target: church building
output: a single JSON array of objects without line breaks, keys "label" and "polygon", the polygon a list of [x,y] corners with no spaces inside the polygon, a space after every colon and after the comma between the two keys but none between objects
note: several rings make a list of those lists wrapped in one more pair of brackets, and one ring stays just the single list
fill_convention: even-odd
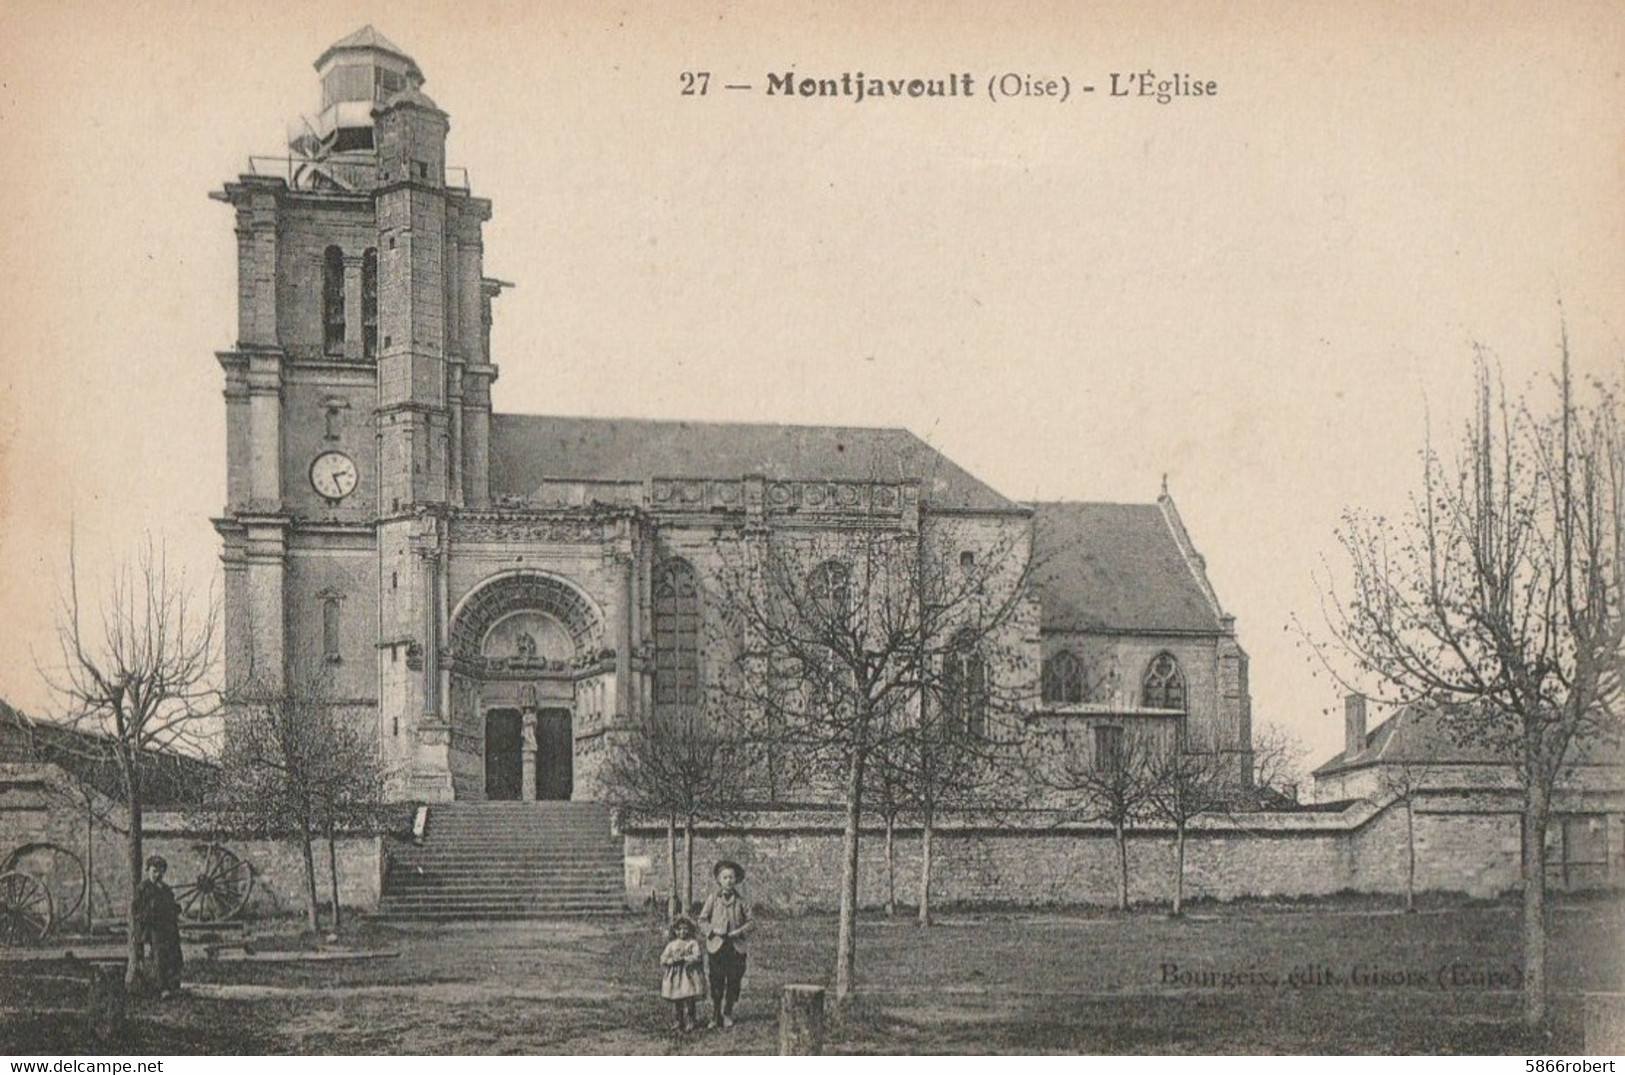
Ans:
[{"label": "church building", "polygon": [[1167,728],[1233,756],[1240,774],[1249,769],[1250,719],[1246,657],[1169,495],[1144,504],[1016,503],[907,430],[507,414],[494,411],[493,310],[506,285],[486,272],[481,238],[493,210],[445,160],[448,115],[423,92],[424,74],[403,50],[368,26],[326,49],[316,62],[322,104],[312,127],[275,163],[261,158],[212,196],[234,208],[239,260],[236,342],[217,356],[226,377],[228,504],[215,523],[223,544],[228,681],[281,682],[324,670],[335,702],[375,729],[403,801],[599,800],[604,759],[620,729],[660,704],[692,704],[711,660],[701,629],[719,541],[746,531],[818,534],[877,524],[914,541],[957,541],[970,558],[1015,534],[1020,555],[1037,557],[1023,644],[1031,649],[1030,720],[1072,722],[1104,757],[1139,728]]}]

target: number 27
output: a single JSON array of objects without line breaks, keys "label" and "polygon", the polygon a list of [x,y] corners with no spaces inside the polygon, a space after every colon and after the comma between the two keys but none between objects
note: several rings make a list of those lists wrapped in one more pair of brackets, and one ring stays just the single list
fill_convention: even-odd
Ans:
[{"label": "number 27", "polygon": [[680,74],[680,80],[682,85],[681,96],[707,95],[710,75],[708,71],[693,72],[685,71]]}]

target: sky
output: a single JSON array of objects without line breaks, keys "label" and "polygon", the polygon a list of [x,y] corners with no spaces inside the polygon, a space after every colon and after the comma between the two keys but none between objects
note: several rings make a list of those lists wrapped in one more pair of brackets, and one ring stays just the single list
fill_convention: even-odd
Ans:
[{"label": "sky", "polygon": [[[1606,3],[1233,3],[785,3],[128,3],[24,1],[0,6],[0,155],[9,171],[0,240],[0,697],[42,714],[54,704],[37,671],[54,656],[53,611],[67,576],[69,534],[91,585],[151,533],[197,587],[218,586],[218,541],[208,521],[225,503],[223,378],[213,353],[234,345],[236,250],[231,209],[207,198],[258,155],[286,156],[287,131],[319,104],[313,62],[327,45],[368,23],[412,54],[451,124],[448,158],[495,207],[485,233],[485,272],[516,285],[498,300],[493,338],[499,412],[906,426],[1012,498],[1151,502],[1165,478],[1251,658],[1255,721],[1293,728],[1319,763],[1341,747],[1341,691],[1304,647],[1294,623],[1320,628],[1321,589],[1339,578],[1336,526],[1345,507],[1397,513],[1418,483],[1421,447],[1451,440],[1470,406],[1475,346],[1486,348],[1514,389],[1553,373],[1563,318],[1580,369],[1616,377],[1625,362],[1625,9]],[[860,71],[882,79],[972,76],[970,97],[863,100],[768,96],[768,77],[831,78]],[[1217,94],[1169,100],[1110,94],[1139,72],[1216,83]],[[1066,82],[1068,98],[987,96],[1002,75]],[[683,73],[705,71],[708,93],[683,96]]]}]

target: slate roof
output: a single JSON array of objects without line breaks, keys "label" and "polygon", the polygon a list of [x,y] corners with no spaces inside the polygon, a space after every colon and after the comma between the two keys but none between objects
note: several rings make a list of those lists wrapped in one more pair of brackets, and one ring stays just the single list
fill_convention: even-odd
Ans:
[{"label": "slate roof", "polygon": [[[0,762],[13,763],[43,762],[55,765],[118,802],[125,800],[121,776],[109,753],[107,737],[44,720],[35,720],[0,700]],[[151,751],[142,755],[140,765],[144,806],[172,807],[199,803],[218,778],[218,766],[209,761],[167,751]]]},{"label": "slate roof", "polygon": [[1025,512],[1025,508],[992,489],[907,430],[900,429],[512,415],[494,414],[490,434],[491,496],[531,497],[545,480],[646,481],[655,477],[736,479],[758,473],[771,480],[920,481],[922,503],[935,509]]},{"label": "slate roof", "polygon": [[376,30],[370,23],[360,29],[335,42],[327,48],[316,62],[317,67],[321,67],[334,52],[349,49],[364,49],[369,48],[390,53],[406,61],[416,67],[415,62],[408,53]]},{"label": "slate roof", "polygon": [[1069,502],[1034,503],[1035,584],[1042,603],[1042,629],[1060,631],[1093,631],[1222,633],[1221,615],[1180,546],[1169,517],[1160,505]]},{"label": "slate roof", "polygon": [[[1364,749],[1350,755],[1346,748],[1313,771],[1313,776],[1328,776],[1345,770],[1375,764],[1462,764],[1491,765],[1508,764],[1508,759],[1487,746],[1458,738],[1447,726],[1445,711],[1439,707],[1408,705],[1401,708],[1366,734]],[[1570,748],[1569,759],[1573,763],[1615,765],[1622,763],[1617,745],[1578,741]]]}]

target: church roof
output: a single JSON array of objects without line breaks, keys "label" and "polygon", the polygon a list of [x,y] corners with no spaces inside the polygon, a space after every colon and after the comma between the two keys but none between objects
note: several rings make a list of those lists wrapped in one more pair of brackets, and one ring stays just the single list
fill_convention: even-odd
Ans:
[{"label": "church roof", "polygon": [[1034,504],[1034,580],[1042,605],[1042,629],[1060,631],[1099,631],[1220,633],[1226,629],[1200,574],[1201,568],[1187,557],[1168,513],[1161,504],[1050,502]]},{"label": "church roof", "polygon": [[737,479],[758,473],[771,480],[920,481],[922,502],[933,508],[1018,512],[1026,510],[977,479],[916,436],[904,429],[559,417],[494,414],[491,427],[490,478],[492,496],[530,496],[547,480],[645,481],[655,477]]},{"label": "church roof", "polygon": [[335,52],[354,49],[374,49],[392,54],[406,61],[416,70],[415,60],[401,48],[376,30],[370,23],[329,46],[316,61],[316,65],[319,69]]}]

